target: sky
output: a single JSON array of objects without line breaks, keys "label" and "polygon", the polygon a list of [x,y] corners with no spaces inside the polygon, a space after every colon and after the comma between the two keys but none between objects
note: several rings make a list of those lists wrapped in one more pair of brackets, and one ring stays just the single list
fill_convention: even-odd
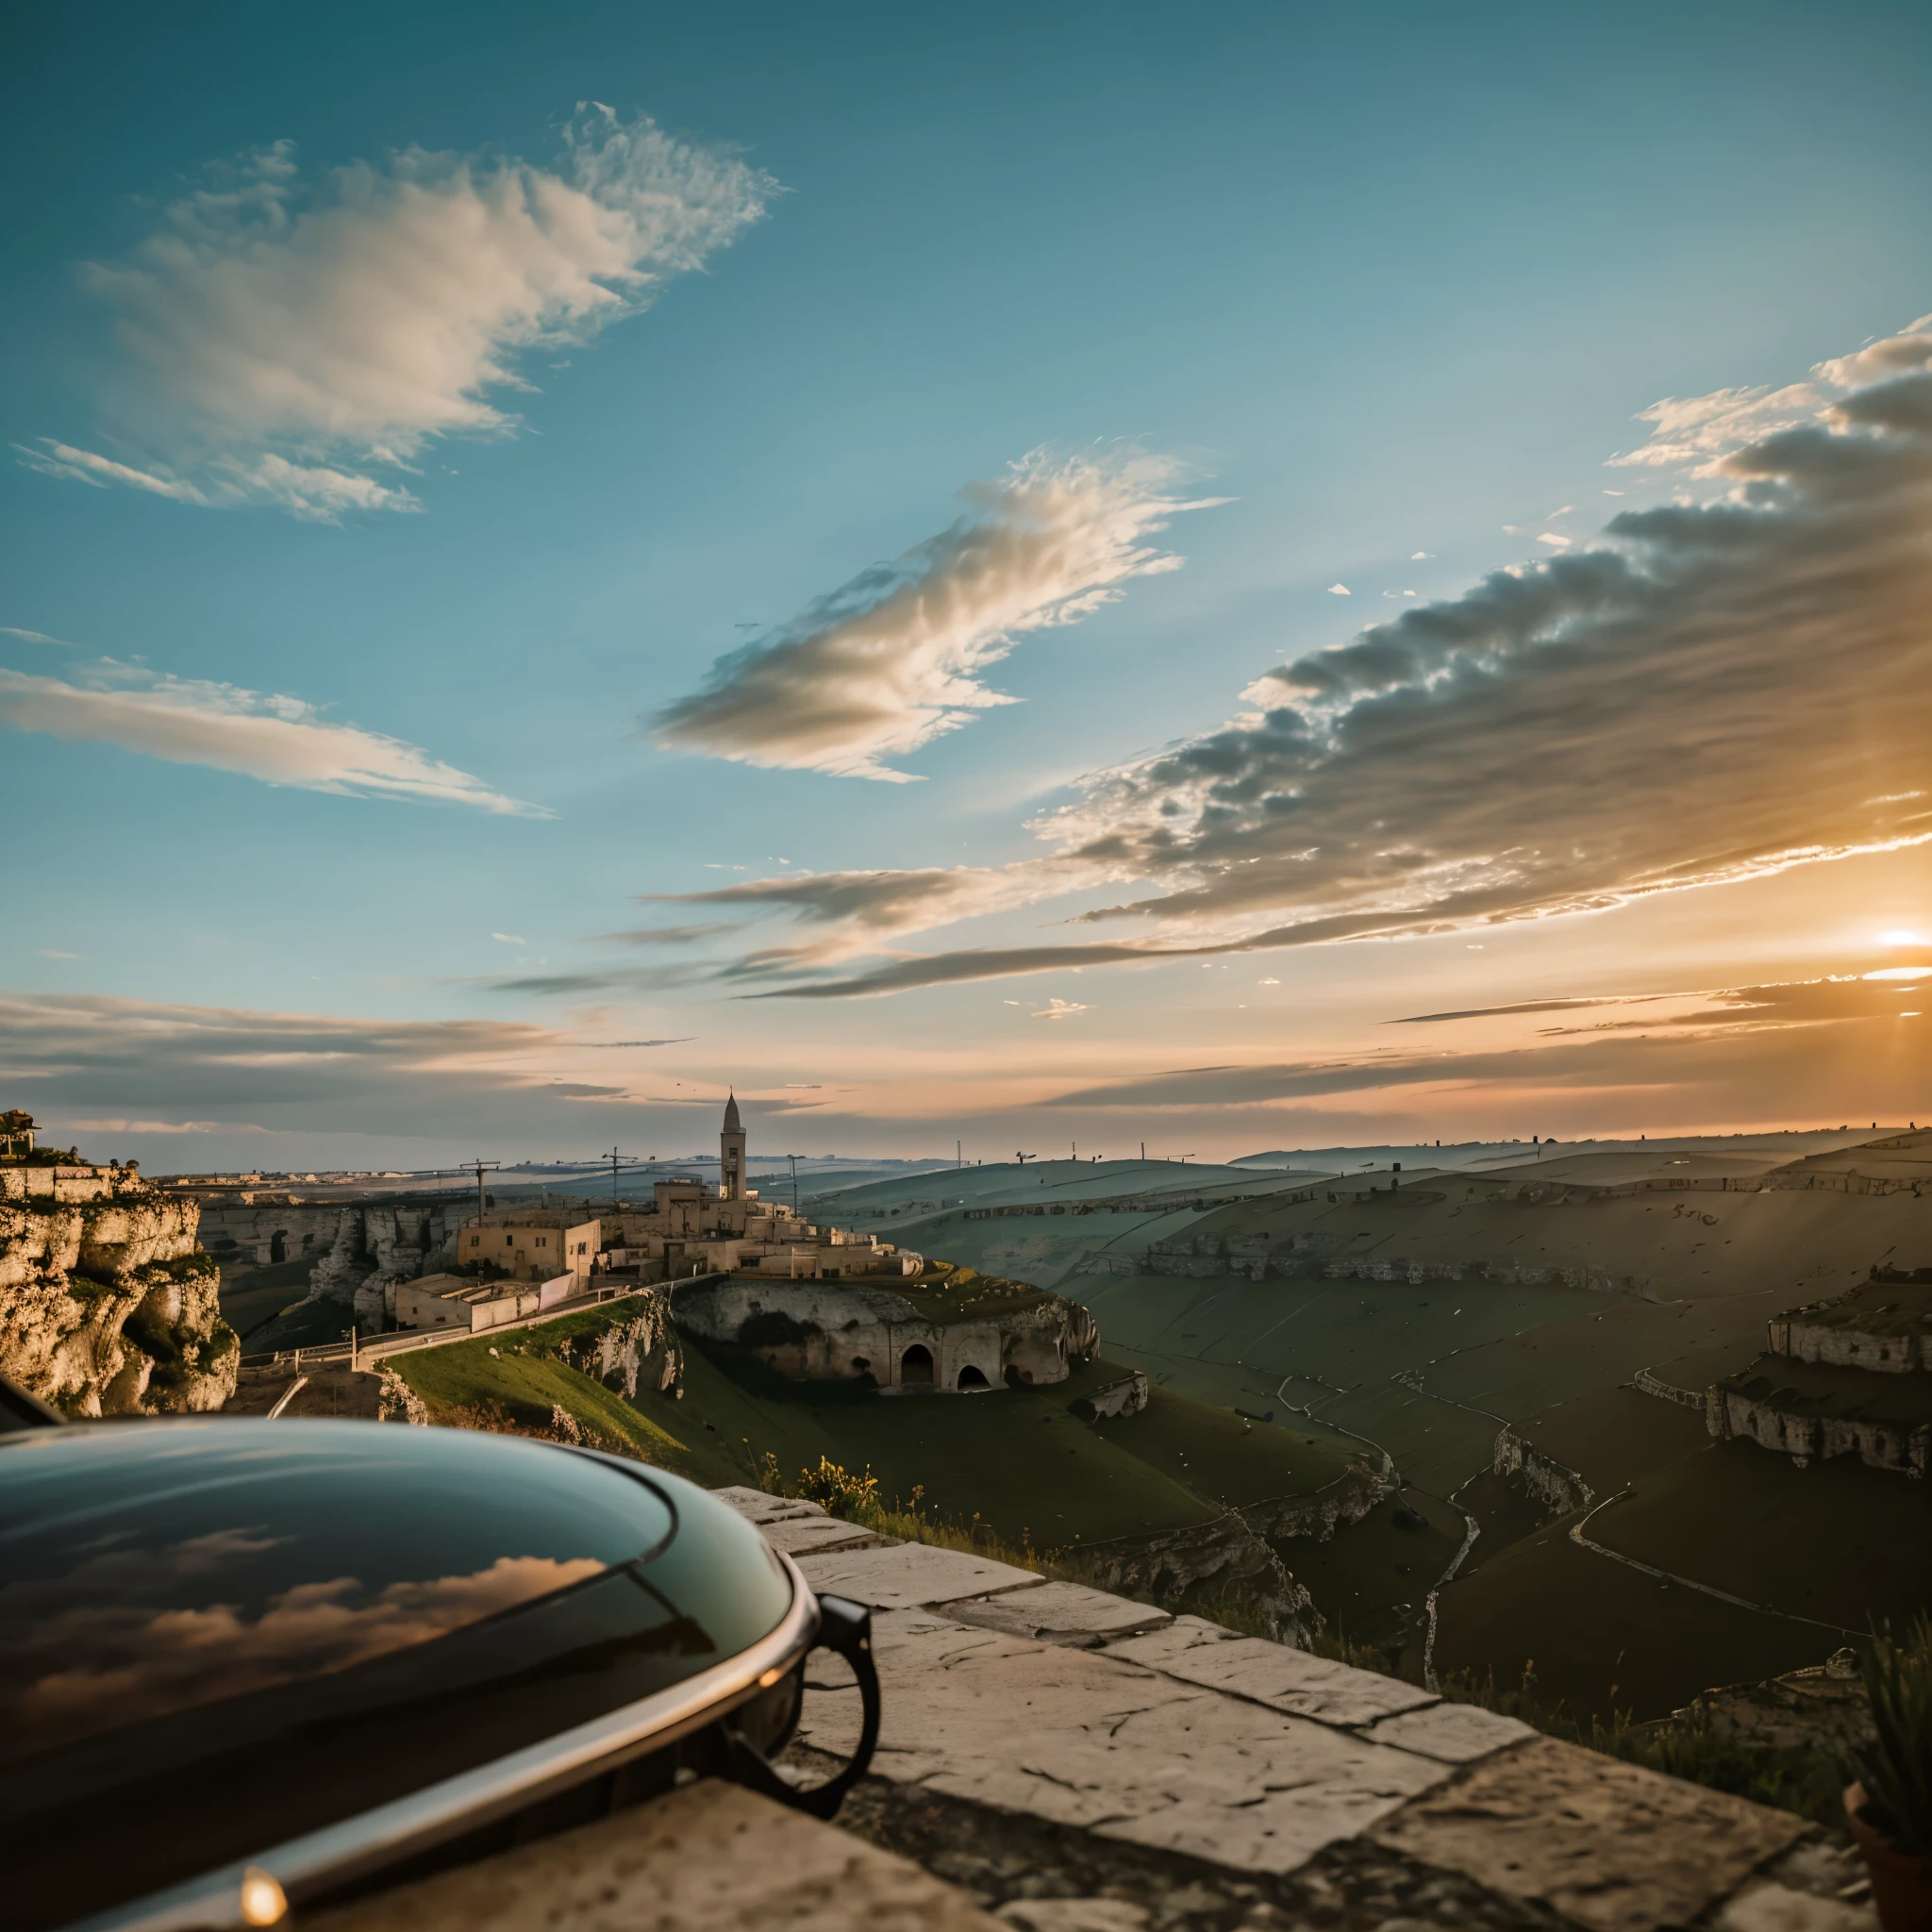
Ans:
[{"label": "sky", "polygon": [[1932,17],[1913,6],[1356,7],[476,6],[41,9],[1,64],[0,354],[1,1106],[27,1107],[49,1140],[164,1169],[396,1166],[698,1148],[734,1088],[759,1154],[1237,1154],[1337,1143],[1761,1130],[1932,1114],[1932,153],[1922,139]]}]

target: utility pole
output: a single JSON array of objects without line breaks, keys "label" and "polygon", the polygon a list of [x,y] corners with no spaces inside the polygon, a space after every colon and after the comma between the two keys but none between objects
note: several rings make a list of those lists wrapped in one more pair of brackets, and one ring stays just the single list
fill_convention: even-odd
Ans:
[{"label": "utility pole", "polygon": [[485,1194],[483,1177],[486,1171],[498,1170],[501,1166],[500,1161],[476,1159],[465,1165],[463,1172],[475,1171],[477,1182],[478,1219],[486,1212]]},{"label": "utility pole", "polygon": [[963,1168],[962,1141],[956,1138],[956,1169]]},{"label": "utility pole", "polygon": [[791,1165],[791,1175],[792,1198],[793,1220],[799,1219],[799,1203],[797,1171],[796,1163],[799,1157],[794,1154],[786,1156]]},{"label": "utility pole", "polygon": [[615,1144],[609,1154],[597,1157],[599,1164],[607,1162],[610,1165],[612,1176],[612,1190],[611,1204],[614,1209],[622,1207],[617,1193],[619,1168],[641,1164],[637,1157],[622,1157]]}]

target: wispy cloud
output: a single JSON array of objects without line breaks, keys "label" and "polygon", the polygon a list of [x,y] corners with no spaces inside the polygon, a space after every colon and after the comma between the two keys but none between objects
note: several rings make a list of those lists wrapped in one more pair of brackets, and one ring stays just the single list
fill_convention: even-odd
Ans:
[{"label": "wispy cloud", "polygon": [[8,636],[28,643],[59,648],[75,648],[67,641],[30,629],[8,625],[0,625],[0,635]]},{"label": "wispy cloud", "polygon": [[493,931],[490,936],[494,940],[503,943],[519,946],[525,946],[528,942],[523,936]]},{"label": "wispy cloud", "polygon": [[1091,1009],[1087,1004],[1068,1001],[1057,997],[1049,998],[1048,1007],[1030,1014],[1034,1020],[1057,1021],[1068,1019]]},{"label": "wispy cloud", "polygon": [[[1924,612],[1932,603],[1932,318],[1787,388],[1657,406],[1649,459],[1692,467],[1715,485],[1703,499],[1616,514],[1595,544],[1495,572],[1457,598],[1420,604],[1341,644],[1270,670],[1243,693],[1250,708],[1224,725],[1087,780],[1078,801],[1036,822],[1057,871],[1025,876],[1055,891],[1126,877],[1146,881],[1142,894],[1076,918],[1152,920],[1155,935],[1110,943],[985,947],[893,959],[841,978],[773,959],[780,997],[857,995],[1027,972],[1407,934],[1601,909],[1649,893],[1707,886],[1932,839],[1922,773],[1932,711]],[[879,907],[905,931],[929,892],[932,924],[977,892],[1011,889],[1006,873],[869,874],[844,919],[856,934]],[[796,881],[747,881],[744,892],[782,898]]]},{"label": "wispy cloud", "polygon": [[498,815],[548,816],[544,810],[490,790],[482,781],[400,740],[328,721],[316,708],[295,697],[258,692],[224,683],[179,679],[105,660],[66,680],[0,669],[0,725],[75,741],[105,743],[173,762],[208,766],[282,786],[357,796],[399,798],[471,806]]},{"label": "wispy cloud", "polygon": [[658,744],[754,764],[901,782],[912,776],[887,764],[1011,698],[989,688],[980,675],[1028,632],[1075,622],[1118,597],[1128,579],[1179,568],[1181,559],[1147,543],[1179,511],[1208,506],[1174,496],[1177,466],[1143,451],[1125,449],[1068,458],[1036,451],[996,482],[968,486],[969,514],[893,563],[875,565],[794,619],[718,660],[706,689],[658,712],[652,723]]},{"label": "wispy cloud", "polygon": [[668,278],[696,268],[761,214],[776,184],[732,154],[674,140],[649,122],[586,106],[569,125],[556,164],[412,149],[305,179],[286,141],[210,171],[207,184],[170,205],[163,226],[123,262],[89,265],[84,285],[116,315],[123,361],[106,385],[102,409],[121,458],[43,437],[22,453],[41,472],[102,487],[126,487],[198,507],[265,503],[303,518],[334,522],[348,510],[414,510],[420,503],[401,476],[436,437],[509,434],[519,422],[491,396],[532,386],[517,368],[523,354],[589,344],[609,324],[647,308]]}]

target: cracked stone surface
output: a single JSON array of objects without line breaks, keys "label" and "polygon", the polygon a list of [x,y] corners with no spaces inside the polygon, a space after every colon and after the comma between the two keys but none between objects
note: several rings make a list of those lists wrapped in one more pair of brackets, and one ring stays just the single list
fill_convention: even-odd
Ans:
[{"label": "cracked stone surface", "polygon": [[1179,1679],[1263,1703],[1290,1714],[1316,1718],[1333,1724],[1362,1725],[1380,1718],[1435,1704],[1436,1696],[1415,1686],[1257,1638],[1202,1638],[1198,1633],[1163,1631],[1109,1645],[1108,1655],[1149,1666]]},{"label": "cracked stone surface", "polygon": [[[1874,1932],[1870,1907],[1845,1903],[1839,1856],[1820,1846],[1805,1821],[1545,1738],[1510,1717],[1441,1701],[1416,1686],[967,1554],[911,1543],[829,1550],[812,1541],[851,1531],[812,1508],[775,1514],[776,1499],[743,1491],[770,1537],[791,1536],[812,1586],[871,1604],[885,1713],[878,1755],[844,1816],[864,1836],[972,1889],[1009,1926],[1047,1932],[1271,1932],[1317,1927],[1404,1932],[1446,1926],[1569,1928],[1611,1932],[1695,1924],[1723,1932]],[[858,1694],[835,1670],[810,1679],[795,1755],[820,1771],[857,1743]]]},{"label": "cracked stone surface", "polygon": [[807,1517],[824,1518],[827,1515],[821,1506],[805,1500],[776,1496],[762,1491],[743,1486],[728,1486],[711,1492],[747,1520],[761,1526],[770,1523]]},{"label": "cracked stone surface", "polygon": [[805,1556],[799,1564],[815,1591],[838,1594],[880,1609],[899,1609],[1040,1587],[1044,1580],[1035,1573],[961,1552],[921,1544],[906,1543],[890,1547]]},{"label": "cracked stone surface", "polygon": [[705,1781],[677,1790],[641,1807],[325,1912],[304,1916],[305,1932],[1003,1932],[968,1896],[910,1860],[731,1784]]},{"label": "cracked stone surface", "polygon": [[826,1515],[810,1517],[775,1519],[758,1525],[773,1546],[797,1558],[817,1552],[874,1547],[879,1545],[879,1537],[865,1528]]},{"label": "cracked stone surface", "polygon": [[[884,1690],[885,1718],[874,1769],[892,1780],[1240,1869],[1291,1872],[1326,1844],[1357,1834],[1451,1774],[1445,1764],[1187,1684],[1111,1656],[1035,1641],[928,1615],[875,1619],[874,1652]],[[845,1755],[857,1740],[857,1698],[851,1693],[808,1697],[799,1740],[812,1748]]]},{"label": "cracked stone surface", "polygon": [[1567,1918],[1602,1932],[1625,1932],[1687,1922],[1736,1889],[1759,1865],[1790,1846],[1808,1829],[1803,1820],[1545,1738],[1536,1738],[1460,1774],[1453,1785],[1418,1800],[1373,1829],[1374,1840],[1425,1863],[1469,1874],[1501,1891],[1547,1903]]},{"label": "cracked stone surface", "polygon": [[1174,1621],[1170,1612],[1083,1586],[1050,1580],[1039,1588],[1020,1593],[955,1602],[947,1613],[959,1623],[1050,1641],[1105,1642],[1162,1626]]},{"label": "cracked stone surface", "polygon": [[1466,1763],[1537,1735],[1532,1727],[1519,1721],[1472,1705],[1443,1703],[1383,1719],[1361,1733],[1372,1741],[1388,1743],[1450,1763]]}]

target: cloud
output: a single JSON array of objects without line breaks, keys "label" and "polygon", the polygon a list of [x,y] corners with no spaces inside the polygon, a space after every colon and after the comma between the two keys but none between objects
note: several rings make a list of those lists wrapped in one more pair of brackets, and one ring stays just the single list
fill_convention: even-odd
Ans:
[{"label": "cloud", "polygon": [[11,637],[29,643],[64,648],[75,648],[66,641],[35,630],[8,625],[0,625],[0,634]]},{"label": "cloud", "polygon": [[1143,451],[1127,448],[1066,458],[1035,451],[997,481],[968,486],[968,515],[892,563],[874,565],[791,621],[717,660],[705,689],[664,708],[651,722],[658,744],[758,765],[903,782],[912,776],[885,763],[970,722],[980,709],[1014,700],[987,687],[980,675],[1033,630],[1072,624],[1119,597],[1128,579],[1178,569],[1181,559],[1147,544],[1175,513],[1208,506],[1172,495],[1178,466]]},{"label": "cloud", "polygon": [[103,1122],[98,1133],[192,1131],[198,1139],[273,1136],[315,1144],[344,1136],[401,1142],[430,1136],[460,1154],[482,1120],[498,1133],[548,1138],[552,1145],[582,1145],[586,1102],[603,1107],[625,1092],[610,1085],[575,1095],[546,1084],[566,1061],[573,1041],[559,1031],[515,1022],[374,1020],[144,1002],[85,994],[0,992],[0,1039],[6,1042],[5,1081],[53,1134],[66,1134],[68,1122]]},{"label": "cloud", "polygon": [[62,741],[105,743],[173,762],[208,766],[291,788],[356,796],[402,798],[473,806],[498,815],[548,816],[540,808],[492,791],[479,780],[399,740],[326,721],[316,708],[290,696],[254,692],[229,684],[177,679],[106,660],[83,671],[84,684],[0,669],[0,725],[51,735]]},{"label": "cloud", "polygon": [[[1559,1092],[1595,1107],[1620,1092],[1646,1107],[1663,1091],[1702,1089],[1707,1096],[1724,1091],[1740,1117],[1785,1118],[1793,1093],[1816,1092],[1856,1069],[1857,1089],[1877,1111],[1911,1105],[1932,1065],[1932,1040],[1912,1043],[1916,1029],[1899,1032],[1898,989],[1879,990],[1852,977],[1672,995],[1677,1010],[1584,1028],[1549,1028],[1541,1043],[1490,1051],[1351,1055],[1329,1060],[1184,1068],[1082,1088],[1044,1103],[1052,1107],[1208,1109],[1254,1107],[1424,1087],[1449,1089],[1440,1106],[1463,1106],[1474,1090],[1486,1085],[1518,1092]],[[1524,1013],[1599,1002],[1550,1001],[1491,1010]],[[1609,996],[1601,1005],[1657,1004],[1647,997]]]},{"label": "cloud", "polygon": [[162,225],[124,261],[88,265],[83,285],[115,318],[120,360],[102,395],[104,417],[126,461],[46,437],[22,453],[34,469],[101,487],[128,487],[196,506],[268,505],[309,520],[335,521],[347,511],[414,510],[419,501],[400,477],[439,437],[509,435],[520,420],[491,397],[533,386],[517,370],[522,357],[591,344],[608,325],[647,308],[669,278],[696,269],[761,215],[777,184],[730,153],[674,140],[651,123],[589,105],[566,127],[557,163],[410,149],[305,179],[286,141],[210,170],[207,183],[169,206]]},{"label": "cloud", "polygon": [[[747,881],[700,893],[652,895],[663,902],[763,912],[790,909],[804,924],[840,926],[863,937],[932,928],[967,918],[1031,903],[1073,885],[1091,883],[1096,875],[1091,867],[1070,868],[1041,858],[1000,868],[959,867],[792,874]],[[704,935],[743,928],[727,924],[658,929],[658,934]]]},{"label": "cloud", "polygon": [[1036,1020],[1057,1021],[1070,1018],[1091,1009],[1087,1004],[1067,1001],[1055,997],[1050,999],[1046,1008],[1033,1012],[1030,1017]]},{"label": "cloud", "polygon": [[73,952],[44,948],[37,948],[38,957],[59,960],[77,960],[84,957]]},{"label": "cloud", "polygon": [[710,938],[741,930],[739,922],[723,921],[625,930],[597,935],[600,942],[643,947],[694,944]]},{"label": "cloud", "polygon": [[492,931],[491,937],[499,942],[519,946],[527,945],[527,941],[522,936]]},{"label": "cloud", "polygon": [[1340,596],[1351,596],[1352,592],[1349,588],[1339,581],[1327,587],[1328,594]]},{"label": "cloud", "polygon": [[1155,934],[1116,942],[988,947],[893,959],[840,979],[796,978],[784,996],[867,994],[1014,974],[1422,933],[1602,909],[1649,893],[1699,888],[1932,839],[1922,758],[1932,725],[1932,653],[1923,616],[1932,600],[1932,332],[1920,326],[1823,366],[1799,421],[1792,391],[1735,392],[1645,412],[1658,441],[1716,485],[1703,499],[1616,513],[1596,544],[1493,573],[1457,597],[1419,605],[1337,645],[1268,671],[1242,693],[1250,708],[1221,727],[1085,780],[1078,800],[1034,822],[1053,852],[1048,872],[866,874],[865,897],[906,925],[929,890],[933,924],[979,891],[1071,888],[1125,877],[1146,881],[1145,892],[1076,920],[1151,920]]}]

